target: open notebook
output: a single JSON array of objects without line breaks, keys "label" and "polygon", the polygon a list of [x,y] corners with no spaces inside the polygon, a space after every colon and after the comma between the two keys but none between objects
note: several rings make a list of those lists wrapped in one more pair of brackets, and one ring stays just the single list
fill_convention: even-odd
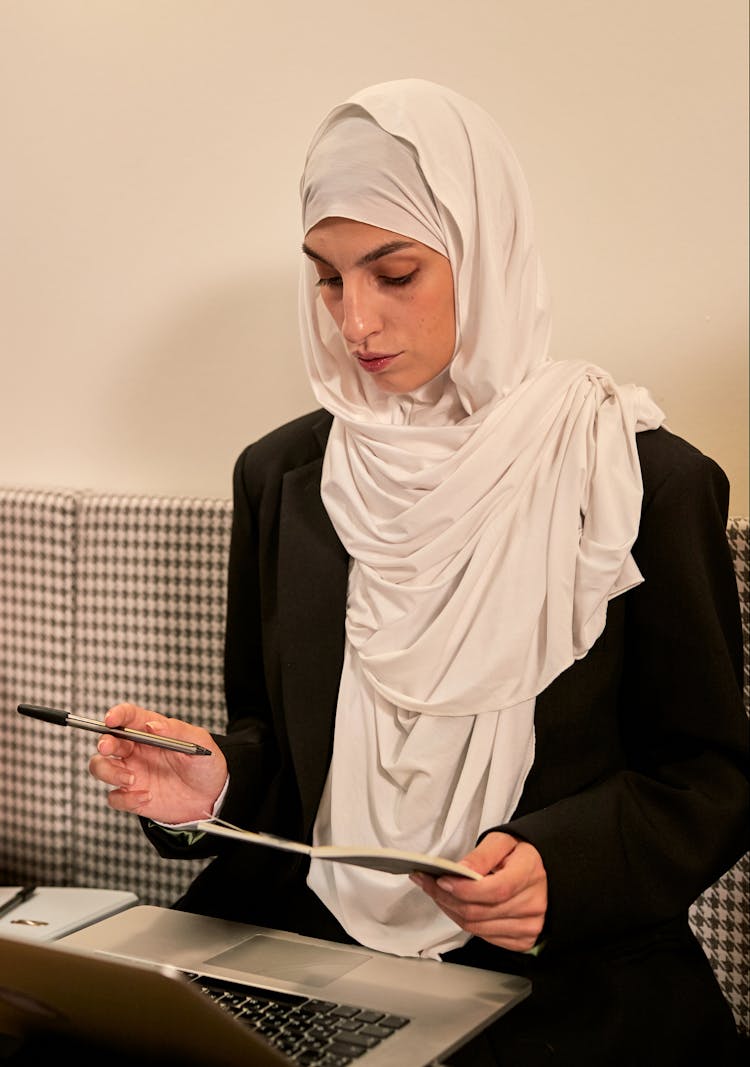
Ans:
[{"label": "open notebook", "polygon": [[20,1032],[43,1026],[61,1034],[78,1035],[144,1060],[218,1067],[312,1067],[317,1064],[361,1064],[365,1067],[423,1067],[438,1061],[519,1002],[530,992],[530,982],[515,976],[429,960],[396,957],[366,949],[158,907],[138,905],[51,944],[35,944],[18,940],[0,941],[0,1032]]},{"label": "open notebook", "polygon": [[470,868],[446,858],[392,848],[381,848],[365,846],[336,846],[330,845],[314,846],[266,833],[246,830],[218,818],[197,822],[197,830],[249,844],[254,844],[307,855],[319,859],[365,867],[393,874],[407,874],[417,871],[436,876],[451,875],[480,880],[482,876]]}]

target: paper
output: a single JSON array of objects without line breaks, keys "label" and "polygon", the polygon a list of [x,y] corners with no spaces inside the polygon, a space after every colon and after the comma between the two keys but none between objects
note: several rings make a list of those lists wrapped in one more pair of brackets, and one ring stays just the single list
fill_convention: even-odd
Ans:
[{"label": "paper", "polygon": [[396,874],[409,874],[416,871],[436,876],[449,875],[479,880],[482,876],[468,867],[448,859],[390,848],[372,848],[361,846],[312,846],[265,833],[244,830],[222,820],[199,821],[197,829],[217,836],[235,839],[246,843],[261,845],[287,851],[306,854],[317,859],[351,864]]}]

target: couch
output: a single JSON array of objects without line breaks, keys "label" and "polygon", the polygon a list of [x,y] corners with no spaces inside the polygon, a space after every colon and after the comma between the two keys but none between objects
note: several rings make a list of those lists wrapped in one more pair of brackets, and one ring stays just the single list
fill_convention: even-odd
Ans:
[{"label": "couch", "polygon": [[[84,491],[11,488],[0,489],[0,805],[4,822],[0,847],[0,884],[63,885],[129,889],[145,904],[170,905],[206,862],[161,860],[142,835],[137,819],[107,808],[104,788],[87,774],[87,761],[94,749],[92,734],[46,726],[16,714],[17,703],[47,704],[98,719],[113,702],[127,699],[168,714],[173,712],[211,729],[222,729],[224,700],[222,678],[225,577],[232,508],[229,500],[99,494]],[[691,922],[711,961],[744,1035],[750,1034],[748,900],[750,865],[747,855],[692,906]],[[750,562],[747,518],[733,518],[727,526],[741,599],[745,648],[750,633]],[[749,663],[745,656],[745,701],[750,701]]]}]

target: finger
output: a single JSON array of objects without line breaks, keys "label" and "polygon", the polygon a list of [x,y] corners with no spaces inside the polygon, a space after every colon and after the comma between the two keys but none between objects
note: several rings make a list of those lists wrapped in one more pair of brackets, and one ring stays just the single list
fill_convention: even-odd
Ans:
[{"label": "finger", "polygon": [[121,761],[102,756],[96,754],[89,762],[89,772],[96,779],[108,785],[126,788],[132,786],[135,782],[135,777],[129,769],[123,765]]},{"label": "finger", "polygon": [[209,733],[203,728],[176,718],[172,718],[149,712],[147,719],[143,724],[141,728],[143,732],[150,733],[160,736],[168,736],[181,740],[193,742],[209,748],[213,752],[219,752],[218,747]]},{"label": "finger", "polygon": [[494,831],[486,835],[472,851],[463,859],[474,869],[485,875],[502,868],[519,843],[518,839],[508,834]]},{"label": "finger", "polygon": [[518,935],[505,933],[494,933],[482,934],[476,933],[472,935],[478,937],[496,946],[512,951],[520,953],[527,952],[536,946],[539,940],[539,932],[532,932],[527,935],[523,934]]},{"label": "finger", "polygon": [[102,735],[97,744],[97,751],[104,757],[119,759],[125,759],[132,755],[135,746],[133,742],[117,738],[110,735]]},{"label": "finger", "polygon": [[141,730],[147,719],[160,717],[155,713],[147,710],[138,705],[127,702],[122,702],[109,708],[104,716],[104,720],[107,725],[113,727],[128,727]]},{"label": "finger", "polygon": [[141,814],[145,807],[150,803],[152,796],[150,792],[143,790],[137,790],[115,789],[110,792],[107,798],[109,806],[115,810],[125,812],[132,814]]},{"label": "finger", "polygon": [[442,876],[435,880],[430,892],[436,902],[447,905],[458,903],[466,904],[489,905],[503,904],[510,900],[523,890],[527,884],[525,879],[503,871],[496,874],[487,874],[480,881]]},{"label": "finger", "polygon": [[510,922],[534,920],[545,913],[543,902],[538,893],[531,889],[518,895],[505,904],[468,904],[449,900],[444,903],[435,901],[441,909],[455,921],[462,925],[469,923],[474,924],[493,922]]},{"label": "finger", "polygon": [[459,861],[484,876],[503,868],[519,843],[518,839],[508,834],[496,831],[487,834],[477,846]]},{"label": "finger", "polygon": [[472,935],[497,944],[501,943],[506,947],[522,946],[521,950],[525,951],[536,943],[543,928],[543,916],[530,916],[525,918],[497,920],[473,923],[457,923],[461,928]]},{"label": "finger", "polygon": [[495,875],[488,875],[479,881],[440,877],[436,879],[423,876],[413,880],[447,913],[475,920],[489,915],[501,917],[532,914],[546,909],[546,881],[543,870],[538,872],[535,866],[523,864],[523,874],[505,869]]},{"label": "finger", "polygon": [[489,875],[480,881],[451,877],[434,878],[420,873],[415,873],[409,877],[440,907],[447,913],[463,913],[469,907],[474,906],[483,911],[488,907],[494,907],[508,899],[507,894],[496,885],[488,888],[484,883],[489,881]]},{"label": "finger", "polygon": [[507,852],[499,868],[486,874],[480,881],[469,881],[467,885],[462,885],[463,879],[440,877],[436,883],[438,890],[443,891],[460,900],[482,903],[504,903],[512,900],[531,886],[545,879],[546,875],[539,856],[535,849],[522,842],[516,842],[514,847]]},{"label": "finger", "polygon": [[136,713],[136,706],[125,702],[112,705],[105,713],[103,717],[104,721],[108,726],[115,727],[123,727],[132,725],[134,717]]},{"label": "finger", "polygon": [[468,905],[440,892],[433,879],[423,875],[416,875],[411,879],[431,896],[435,903],[459,928],[492,944],[513,951],[525,952],[536,944],[544,923],[545,909],[533,900],[530,892],[528,901],[519,905],[520,914],[501,915],[488,904]]},{"label": "finger", "polygon": [[512,947],[512,942],[524,942],[524,948],[530,947],[538,938],[543,928],[546,911],[535,904],[530,902],[518,910],[518,914],[500,915],[493,913],[491,909],[482,910],[474,908],[467,911],[462,909],[440,908],[460,928],[473,935],[498,944],[502,942],[507,947]]}]

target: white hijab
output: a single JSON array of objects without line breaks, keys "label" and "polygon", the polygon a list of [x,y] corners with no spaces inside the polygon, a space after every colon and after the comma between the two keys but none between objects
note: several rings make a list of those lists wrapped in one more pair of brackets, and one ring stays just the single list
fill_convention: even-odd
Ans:
[{"label": "white hijab", "polygon": [[[345,655],[337,708],[332,762],[314,829],[315,844],[367,844],[462,858],[483,831],[511,818],[534,758],[534,699],[555,677],[588,652],[604,628],[608,601],[643,580],[629,552],[638,531],[642,487],[634,434],[661,424],[664,415],[640,387],[619,387],[596,365],[549,360],[549,303],[535,242],[530,198],[516,157],[494,121],[474,103],[443,87],[417,79],[372,86],[331,111],[311,141],[301,183],[304,233],[326,216],[348,217],[416,239],[448,256],[454,276],[457,335],[455,354],[447,370],[413,394],[389,395],[360,371],[319,298],[314,266],[304,263],[300,289],[300,335],[315,397],[334,416],[320,486],[324,505],[350,558]],[[308,883],[357,942],[394,954],[437,956],[469,938],[405,877],[313,860]]]}]

